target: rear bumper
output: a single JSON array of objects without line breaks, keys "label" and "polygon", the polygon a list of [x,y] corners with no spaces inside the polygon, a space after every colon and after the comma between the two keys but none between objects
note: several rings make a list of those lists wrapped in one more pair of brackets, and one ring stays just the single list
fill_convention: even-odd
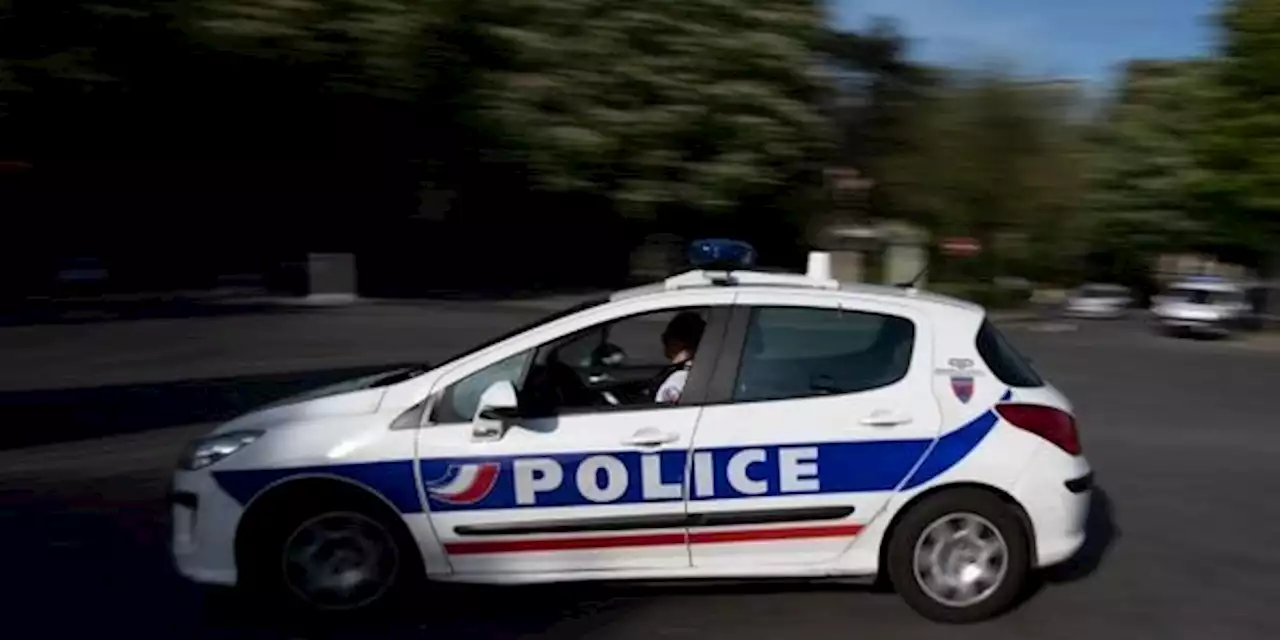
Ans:
[{"label": "rear bumper", "polygon": [[1017,485],[1014,496],[1025,509],[1033,531],[1036,553],[1035,566],[1042,568],[1059,564],[1071,558],[1084,544],[1087,535],[1086,525],[1093,487],[1093,471],[1083,456],[1072,457],[1054,448],[1041,452]]}]

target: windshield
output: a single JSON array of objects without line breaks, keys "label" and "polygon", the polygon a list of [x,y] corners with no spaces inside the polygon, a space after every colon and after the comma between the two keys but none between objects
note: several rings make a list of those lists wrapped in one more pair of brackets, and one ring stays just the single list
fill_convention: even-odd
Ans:
[{"label": "windshield", "polygon": [[1241,293],[1230,291],[1219,291],[1186,287],[1175,287],[1166,292],[1165,297],[1171,301],[1207,305],[1238,303],[1243,300]]},{"label": "windshield", "polygon": [[565,309],[551,313],[538,319],[520,326],[473,347],[465,349],[455,355],[444,360],[436,367],[444,365],[518,335],[539,326],[579,312],[608,302],[609,297],[601,297],[582,302]]}]

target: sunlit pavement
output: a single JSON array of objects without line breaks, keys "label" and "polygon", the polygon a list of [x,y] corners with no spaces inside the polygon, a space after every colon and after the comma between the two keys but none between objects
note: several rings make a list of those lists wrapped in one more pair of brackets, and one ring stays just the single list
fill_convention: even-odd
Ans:
[{"label": "sunlit pavement", "polygon": [[[118,436],[0,451],[0,540],[6,550],[5,608],[13,638],[121,633],[134,638],[609,638],[903,638],[1000,638],[1280,638],[1274,602],[1280,591],[1274,578],[1280,571],[1280,504],[1270,498],[1280,489],[1280,437],[1274,404],[1280,381],[1280,355],[1227,342],[1178,340],[1156,335],[1138,323],[1080,321],[1074,331],[1045,332],[1023,322],[1007,332],[1076,404],[1086,447],[1101,486],[1091,527],[1093,539],[1080,563],[1052,574],[1047,584],[1018,610],[999,620],[964,628],[936,626],[918,618],[893,596],[845,586],[780,584],[683,587],[580,587],[449,591],[424,597],[419,616],[374,627],[342,630],[282,630],[262,621],[252,608],[219,593],[210,598],[174,577],[165,555],[167,471],[185,439],[204,430],[180,403],[212,402],[222,413],[290,391],[314,376],[337,375],[341,367],[439,357],[531,317],[476,308],[420,312],[327,312],[320,319],[301,315],[156,321],[142,327],[100,325],[55,336],[43,327],[0,329],[0,350],[14,348],[29,376],[6,367],[2,382],[5,429],[59,430],[75,420]],[[218,381],[213,395],[153,382],[222,376],[250,376]],[[23,389],[61,387],[23,405]],[[119,390],[88,390],[97,380],[130,385]],[[318,370],[322,373],[271,377],[265,373]],[[82,411],[54,411],[65,404],[90,407]]]}]

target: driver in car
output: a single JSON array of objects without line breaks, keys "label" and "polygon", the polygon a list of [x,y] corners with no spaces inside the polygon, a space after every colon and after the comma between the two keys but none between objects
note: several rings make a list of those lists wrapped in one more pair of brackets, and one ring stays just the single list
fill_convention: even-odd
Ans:
[{"label": "driver in car", "polygon": [[690,311],[680,312],[668,325],[661,336],[665,355],[671,363],[664,378],[656,391],[654,399],[657,403],[674,404],[679,401],[693,363],[693,358],[705,328],[705,322],[698,313]]}]

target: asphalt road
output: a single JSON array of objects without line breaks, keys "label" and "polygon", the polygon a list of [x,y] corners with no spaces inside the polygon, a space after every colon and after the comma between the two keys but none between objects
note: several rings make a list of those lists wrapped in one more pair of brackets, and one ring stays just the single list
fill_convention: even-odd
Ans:
[{"label": "asphalt road", "polygon": [[175,577],[165,555],[167,525],[163,500],[169,468],[184,440],[209,428],[201,425],[314,384],[359,372],[361,367],[444,357],[539,313],[457,305],[436,308],[356,310],[0,329],[0,425],[0,540],[6,553],[1,594],[10,639],[113,633],[139,638],[654,638],[884,638],[1011,639],[1280,637],[1274,602],[1280,594],[1280,505],[1271,498],[1280,487],[1280,427],[1272,410],[1280,384],[1280,353],[1152,336],[1131,323],[1087,323],[1075,331],[1043,332],[1032,326],[1006,330],[1077,406],[1086,448],[1100,483],[1087,550],[1071,567],[1053,573],[1025,605],[1002,619],[969,627],[941,627],[918,618],[893,596],[842,585],[764,584],[695,586],[584,586],[450,590],[426,597],[409,619],[358,629],[282,629],[253,606],[223,594],[206,595]]}]

